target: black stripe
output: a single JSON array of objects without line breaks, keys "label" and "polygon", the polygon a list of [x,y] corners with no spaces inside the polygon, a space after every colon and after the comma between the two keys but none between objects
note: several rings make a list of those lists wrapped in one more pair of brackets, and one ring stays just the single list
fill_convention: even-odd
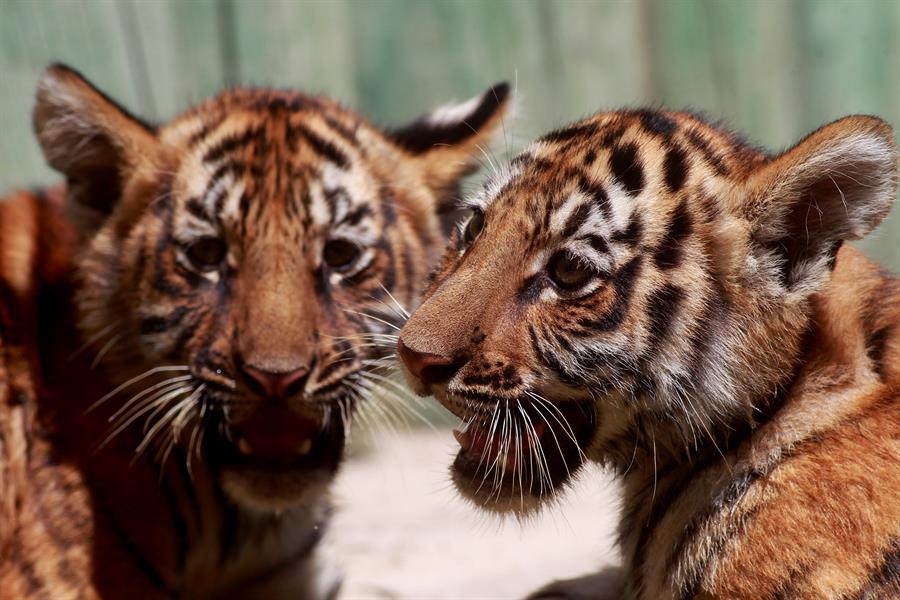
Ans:
[{"label": "black stripe", "polygon": [[610,167],[613,175],[623,186],[628,194],[633,196],[641,192],[644,184],[643,168],[638,153],[638,149],[636,145],[632,143],[617,145],[613,150],[610,156]]},{"label": "black stripe", "polygon": [[164,216],[164,227],[163,231],[160,235],[155,247],[153,267],[154,271],[152,284],[155,290],[167,295],[177,297],[184,296],[183,291],[174,284],[168,280],[168,271],[166,263],[166,257],[175,242],[172,236],[173,220],[173,212],[170,205],[168,211]]},{"label": "black stripe", "polygon": [[332,189],[326,189],[324,195],[330,216],[329,221],[333,223],[337,213],[339,201],[343,200],[345,205],[349,207],[350,203],[347,191],[343,186],[339,186]]},{"label": "black stripe", "polygon": [[382,186],[380,195],[381,203],[381,211],[385,226],[392,225],[396,220],[396,214],[393,195],[387,187],[388,186]]},{"label": "black stripe", "polygon": [[555,356],[552,351],[545,350],[541,342],[534,325],[529,325],[529,332],[532,347],[539,361],[552,371],[562,383],[569,385],[576,385],[581,383]]},{"label": "black stripe", "polygon": [[887,376],[887,370],[884,360],[887,347],[887,340],[889,339],[891,331],[890,327],[887,326],[871,331],[866,340],[867,354],[875,371],[881,380],[886,380]]},{"label": "black stripe", "polygon": [[580,319],[577,324],[586,331],[581,335],[589,335],[595,332],[609,331],[619,326],[624,320],[629,308],[635,283],[640,272],[642,263],[642,255],[636,255],[615,273],[613,281],[616,294],[613,306],[601,317],[594,319]]},{"label": "black stripe", "polygon": [[261,128],[248,128],[242,132],[233,134],[226,136],[211,146],[205,153],[203,157],[203,162],[208,163],[215,162],[238,149],[248,145],[265,131]]},{"label": "black stripe", "polygon": [[648,329],[649,333],[648,346],[653,353],[657,350],[656,346],[665,339],[673,323],[677,320],[679,307],[684,298],[684,291],[670,282],[662,287],[654,291],[648,300],[647,309],[649,321]]},{"label": "black stripe", "polygon": [[605,147],[610,147],[617,143],[624,133],[626,129],[626,125],[618,122],[613,124],[607,125],[600,141],[600,146]]},{"label": "black stripe", "polygon": [[182,320],[189,310],[188,308],[183,306],[177,308],[165,316],[158,316],[146,317],[142,319],[140,330],[142,335],[156,334],[165,332],[174,327],[180,324]]},{"label": "black stripe", "polygon": [[457,122],[442,124],[435,124],[429,121],[429,114],[421,117],[409,125],[389,132],[387,136],[401,147],[414,154],[420,154],[432,149],[436,146],[456,145],[473,136],[493,117],[504,103],[510,92],[509,84],[501,83],[494,86],[482,95],[481,100],[477,108],[463,119]]},{"label": "black stripe", "polygon": [[204,204],[197,198],[191,198],[186,201],[185,206],[186,210],[197,219],[211,223],[214,222],[213,216],[209,215]]},{"label": "black stripe", "polygon": [[587,220],[591,213],[590,204],[582,203],[572,212],[567,220],[561,233],[562,238],[568,238],[575,234],[582,224]]},{"label": "black stripe", "polygon": [[339,224],[345,224],[353,226],[359,224],[364,217],[371,217],[373,214],[372,210],[368,204],[362,204],[346,214]]},{"label": "black stripe", "polygon": [[212,189],[219,181],[223,177],[230,172],[235,178],[239,177],[241,171],[246,170],[246,165],[242,162],[231,160],[219,165],[212,173],[207,180],[203,196],[208,195]]},{"label": "black stripe", "polygon": [[324,138],[301,123],[292,123],[288,130],[289,141],[301,136],[311,149],[317,154],[340,168],[345,169],[350,165],[350,161],[347,155],[332,142]]},{"label": "black stripe", "polygon": [[[351,129],[347,127],[331,116],[332,115],[324,114],[321,116],[330,129],[340,136],[350,145],[357,148],[359,147],[355,128]],[[360,149],[361,150],[364,154],[364,149]]]},{"label": "black stripe", "polygon": [[343,367],[347,366],[351,359],[357,358],[359,356],[354,352],[347,352],[338,359],[325,367],[320,371],[317,377],[317,381],[321,382],[325,381],[332,375]]},{"label": "black stripe", "polygon": [[594,234],[590,234],[579,239],[582,241],[586,241],[593,249],[599,253],[604,254],[608,252],[609,248],[607,243],[604,238],[598,235]]},{"label": "black stripe", "polygon": [[601,211],[605,218],[609,218],[611,213],[611,207],[608,196],[602,184],[590,180],[583,174],[579,174],[579,183],[580,191],[591,198],[594,203]]},{"label": "black stripe", "polygon": [[713,150],[709,142],[704,138],[694,129],[689,129],[684,133],[687,139],[703,156],[706,162],[721,176],[728,176],[729,170],[723,158]]},{"label": "black stripe", "polygon": [[653,255],[656,266],[663,270],[677,267],[682,260],[683,250],[682,246],[692,229],[692,222],[687,203],[683,200],[676,208],[673,213],[668,227]]},{"label": "black stripe", "polygon": [[667,138],[675,131],[677,127],[675,122],[667,116],[661,112],[648,109],[641,109],[636,112],[644,129],[650,133]]},{"label": "black stripe", "polygon": [[664,178],[667,186],[671,192],[676,193],[681,189],[687,177],[689,167],[686,155],[682,148],[677,145],[672,145],[667,152],[664,163]]},{"label": "black stripe", "polygon": [[538,141],[554,143],[563,142],[570,140],[576,137],[583,137],[588,138],[596,133],[598,126],[595,122],[586,122],[565,127],[552,131],[540,137]]},{"label": "black stripe", "polygon": [[219,117],[214,122],[204,121],[199,130],[190,135],[187,141],[188,146],[192,148],[197,145],[202,141],[224,121],[224,118]]}]

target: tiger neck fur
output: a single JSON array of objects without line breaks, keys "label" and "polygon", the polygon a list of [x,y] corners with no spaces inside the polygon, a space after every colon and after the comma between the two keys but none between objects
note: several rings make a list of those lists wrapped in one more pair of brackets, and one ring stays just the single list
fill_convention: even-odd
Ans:
[{"label": "tiger neck fur", "polygon": [[[637,421],[635,427],[647,437],[636,438],[626,460],[625,446],[611,450],[602,459],[623,477],[626,509],[619,527],[621,548],[630,571],[629,590],[636,597],[669,588],[692,590],[710,559],[702,551],[689,547],[699,539],[719,539],[703,531],[698,516],[727,510],[736,515],[744,514],[743,499],[755,482],[763,481],[799,448],[842,428],[853,427],[853,420],[879,402],[896,402],[896,390],[900,388],[900,361],[896,355],[897,324],[900,320],[900,282],[856,250],[846,246],[839,251],[830,282],[811,298],[803,324],[803,340],[792,360],[794,367],[769,395],[758,396],[745,418],[736,417],[726,426],[718,425],[703,442],[686,448],[682,429],[676,426]],[[669,581],[652,579],[656,572]]]}]

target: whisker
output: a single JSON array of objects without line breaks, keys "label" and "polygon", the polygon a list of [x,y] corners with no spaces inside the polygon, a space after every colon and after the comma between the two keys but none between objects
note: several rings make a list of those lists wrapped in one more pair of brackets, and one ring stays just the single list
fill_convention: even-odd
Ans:
[{"label": "whisker", "polygon": [[101,339],[118,325],[122,323],[123,319],[120,319],[107,325],[88,339],[87,341],[68,357],[67,361],[72,361],[80,355],[92,345]]},{"label": "whisker", "polygon": [[185,365],[172,365],[168,366],[160,366],[152,368],[139,375],[132,378],[117,387],[102,397],[84,411],[89,412],[93,410],[98,406],[110,398],[114,396],[131,385],[160,372],[181,371],[186,371],[190,368]]},{"label": "whisker", "polygon": [[100,363],[104,355],[122,338],[123,334],[119,333],[112,337],[101,349],[97,354],[93,360],[90,366],[91,370],[95,369]]},{"label": "whisker", "polygon": [[400,331],[401,327],[398,326],[388,321],[367,313],[362,312],[349,309],[340,309],[346,312],[359,315],[387,325],[395,330]]},{"label": "whisker", "polygon": [[124,403],[119,409],[108,418],[108,422],[113,422],[128,411],[129,407],[140,399],[162,388],[168,388],[161,392],[161,393],[182,385],[184,381],[190,380],[192,378],[191,374],[169,378],[143,390]]},{"label": "whisker", "polygon": [[149,403],[134,414],[123,423],[114,429],[100,445],[97,450],[101,450],[104,447],[114,438],[128,427],[142,415],[150,411],[155,409],[157,404],[162,404],[179,395],[191,391],[190,387],[186,385],[163,396],[154,402]]}]

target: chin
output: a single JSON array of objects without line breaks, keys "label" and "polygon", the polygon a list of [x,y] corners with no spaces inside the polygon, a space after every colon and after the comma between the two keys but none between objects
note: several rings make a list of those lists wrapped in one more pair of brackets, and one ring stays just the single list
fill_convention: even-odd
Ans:
[{"label": "chin", "polygon": [[222,470],[221,477],[222,488],[229,499],[238,505],[251,510],[264,512],[306,507],[311,507],[320,503],[326,497],[335,471],[315,470],[306,471],[300,469],[283,473],[273,473],[262,471]]},{"label": "chin", "polygon": [[299,445],[297,450],[276,455],[269,453],[262,455],[256,453],[239,439],[223,438],[217,441],[216,459],[221,486],[227,497],[240,506],[257,511],[283,510],[316,505],[326,496],[343,458],[345,435],[343,424],[338,420],[332,420],[330,425]]},{"label": "chin", "polygon": [[[453,432],[461,447],[450,468],[451,479],[462,496],[477,506],[492,513],[525,516],[538,511],[568,486],[586,461],[585,452],[597,429],[596,413],[591,402],[571,401],[555,403],[554,413],[547,407],[538,410],[532,403],[518,399],[462,399],[452,395],[438,394],[437,399],[463,421]],[[503,418],[494,418],[494,405],[498,402],[511,409],[496,412]]]}]

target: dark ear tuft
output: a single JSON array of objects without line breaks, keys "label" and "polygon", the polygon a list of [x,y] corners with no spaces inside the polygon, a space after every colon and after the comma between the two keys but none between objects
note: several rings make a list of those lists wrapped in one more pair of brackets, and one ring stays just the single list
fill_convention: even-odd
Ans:
[{"label": "dark ear tuft", "polygon": [[445,105],[388,134],[388,138],[407,153],[418,165],[426,183],[437,196],[440,211],[446,207],[447,201],[458,189],[460,179],[478,167],[477,153],[483,153],[499,130],[503,119],[509,109],[511,97],[509,84],[499,83],[473,99],[462,103]]},{"label": "dark ear tuft", "polygon": [[439,146],[453,146],[463,142],[468,138],[479,135],[479,131],[487,125],[503,108],[510,94],[510,85],[504,82],[495,85],[479,96],[463,103],[443,106],[402,127],[389,132],[388,136],[397,144],[413,154],[420,154],[434,149]]},{"label": "dark ear tuft", "polygon": [[834,122],[815,131],[795,146],[767,163],[750,176],[747,183],[749,195],[744,210],[753,230],[753,238],[780,261],[783,284],[789,289],[808,283],[813,288],[823,281],[842,241],[862,238],[877,226],[887,214],[895,198],[897,186],[897,153],[890,126],[879,118],[864,116],[851,116]]}]

